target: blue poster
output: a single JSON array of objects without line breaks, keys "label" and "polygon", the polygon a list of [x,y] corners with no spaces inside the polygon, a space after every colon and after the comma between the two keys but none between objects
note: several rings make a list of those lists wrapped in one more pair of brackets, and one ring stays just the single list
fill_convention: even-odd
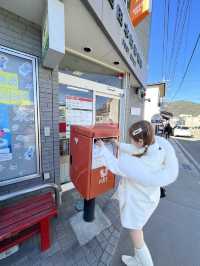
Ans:
[{"label": "blue poster", "polygon": [[0,161],[7,161],[12,159],[12,155],[11,140],[11,135],[9,119],[9,107],[8,105],[0,104]]}]

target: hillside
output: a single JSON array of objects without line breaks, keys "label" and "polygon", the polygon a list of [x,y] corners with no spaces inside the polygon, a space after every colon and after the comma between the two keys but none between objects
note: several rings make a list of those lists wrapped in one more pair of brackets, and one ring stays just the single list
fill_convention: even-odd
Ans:
[{"label": "hillside", "polygon": [[166,111],[173,113],[174,116],[177,116],[181,114],[187,114],[195,116],[200,115],[200,104],[187,101],[173,101],[175,102],[170,102],[166,104],[167,106],[163,109]]}]

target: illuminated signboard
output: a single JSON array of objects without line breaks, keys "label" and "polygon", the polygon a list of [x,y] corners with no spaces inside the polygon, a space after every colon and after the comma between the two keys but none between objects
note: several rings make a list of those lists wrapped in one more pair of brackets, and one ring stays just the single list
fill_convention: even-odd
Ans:
[{"label": "illuminated signboard", "polygon": [[130,7],[130,15],[133,25],[136,26],[147,16],[150,14],[151,10],[151,0],[131,0]]}]

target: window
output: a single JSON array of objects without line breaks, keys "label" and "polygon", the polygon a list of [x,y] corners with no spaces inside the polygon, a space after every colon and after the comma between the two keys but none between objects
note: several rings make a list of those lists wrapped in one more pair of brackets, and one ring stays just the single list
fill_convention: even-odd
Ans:
[{"label": "window", "polygon": [[20,181],[38,176],[40,170],[39,141],[38,130],[37,97],[36,93],[37,77],[37,62],[35,57],[29,56],[0,46],[0,183],[1,185]]},{"label": "window", "polygon": [[97,95],[96,98],[96,123],[119,123],[119,105],[120,103],[119,98],[108,97],[108,96]]}]

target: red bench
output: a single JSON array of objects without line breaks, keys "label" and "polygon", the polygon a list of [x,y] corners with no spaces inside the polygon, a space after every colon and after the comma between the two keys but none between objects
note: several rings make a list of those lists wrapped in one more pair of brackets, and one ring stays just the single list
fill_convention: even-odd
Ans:
[{"label": "red bench", "polygon": [[33,236],[34,234],[39,233],[40,235],[41,250],[44,251],[49,248],[51,243],[50,238],[50,220],[52,217],[57,215],[57,210],[54,198],[52,192],[47,193],[29,197],[11,205],[11,206],[0,208],[0,253],[16,245]]}]

